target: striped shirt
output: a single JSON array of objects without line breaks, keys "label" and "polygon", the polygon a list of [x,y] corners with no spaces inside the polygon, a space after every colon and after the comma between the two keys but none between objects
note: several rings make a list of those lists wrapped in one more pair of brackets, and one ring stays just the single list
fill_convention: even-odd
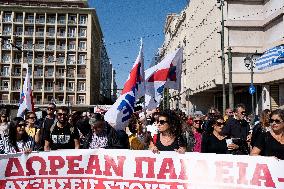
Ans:
[{"label": "striped shirt", "polygon": [[29,137],[27,141],[25,142],[22,140],[16,142],[17,148],[11,144],[8,137],[3,137],[5,138],[0,139],[0,153],[7,154],[20,152],[24,152],[25,150],[32,149],[33,151],[34,146],[34,142],[33,138]]}]

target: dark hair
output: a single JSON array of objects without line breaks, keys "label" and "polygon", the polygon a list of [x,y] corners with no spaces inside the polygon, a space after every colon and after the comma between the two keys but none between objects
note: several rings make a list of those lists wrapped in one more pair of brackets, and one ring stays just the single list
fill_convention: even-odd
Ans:
[{"label": "dark hair", "polygon": [[283,122],[284,120],[284,110],[280,109],[275,109],[277,110],[272,111],[270,117],[272,117],[274,115],[278,115],[282,120]]},{"label": "dark hair", "polygon": [[181,119],[179,117],[174,111],[170,110],[164,110],[160,112],[159,111],[159,116],[161,116],[166,117],[169,125],[169,130],[170,134],[171,134],[177,137],[178,136],[181,134],[182,124]]},{"label": "dark hair", "polygon": [[58,110],[61,110],[65,112],[69,113],[69,108],[65,106],[61,106],[63,107],[59,107]]},{"label": "dark hair", "polygon": [[[17,143],[16,145],[17,139],[17,127],[20,122],[25,122],[25,120],[21,117],[16,117],[11,121],[9,129],[9,133],[8,137],[9,141],[13,146],[13,147],[17,148]],[[25,131],[22,137],[22,139],[24,142],[28,142],[27,141],[29,137],[27,133]]]},{"label": "dark hair", "polygon": [[128,126],[130,132],[134,134],[136,133],[136,125],[138,121],[137,115],[136,117],[135,114],[132,114],[132,115],[129,121]]},{"label": "dark hair", "polygon": [[234,112],[237,112],[238,108],[246,109],[245,105],[241,103],[239,105],[238,103],[234,109]]},{"label": "dark hair", "polygon": [[71,123],[74,127],[78,122],[79,121],[82,119],[82,112],[80,111],[75,111],[71,116],[71,122],[73,123]]},{"label": "dark hair", "polygon": [[26,113],[25,116],[27,120],[30,116],[31,115],[33,114],[34,115],[37,117],[35,113],[35,112],[30,111]]},{"label": "dark hair", "polygon": [[98,121],[104,121],[104,119],[103,115],[102,115],[98,113],[94,113],[90,119],[89,120],[89,124],[92,125],[94,124]]},{"label": "dark hair", "polygon": [[263,128],[268,127],[270,126],[269,121],[269,117],[270,115],[268,114],[272,112],[268,109],[266,109],[262,111],[260,117],[260,123]]}]

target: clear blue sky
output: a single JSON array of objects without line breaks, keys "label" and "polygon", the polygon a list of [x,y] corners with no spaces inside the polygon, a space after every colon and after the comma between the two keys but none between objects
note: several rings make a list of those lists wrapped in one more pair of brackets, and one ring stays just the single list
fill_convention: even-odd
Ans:
[{"label": "clear blue sky", "polygon": [[163,30],[167,14],[172,13],[180,13],[187,4],[187,0],[89,0],[89,5],[96,9],[105,40],[108,55],[112,62],[117,73],[116,80],[119,88],[123,88],[124,83],[126,80],[136,58],[138,54],[140,43],[140,37],[144,37],[143,39],[144,45],[145,69],[148,68],[155,54],[164,41],[164,37]]}]

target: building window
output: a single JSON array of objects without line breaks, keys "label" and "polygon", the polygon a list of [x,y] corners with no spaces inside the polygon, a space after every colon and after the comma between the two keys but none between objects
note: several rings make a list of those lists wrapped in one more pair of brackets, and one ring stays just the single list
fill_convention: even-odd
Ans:
[{"label": "building window", "polygon": [[6,13],[5,12],[3,21],[6,22],[11,22],[12,20],[12,14],[10,13]]},{"label": "building window", "polygon": [[68,55],[67,65],[68,64],[75,64],[75,55]]},{"label": "building window", "polygon": [[79,55],[79,64],[86,64],[86,55],[81,55],[83,54]]},{"label": "building window", "polygon": [[79,50],[86,50],[86,41],[80,41],[79,44]]},{"label": "building window", "polygon": [[78,104],[85,104],[85,96],[83,95],[79,95],[78,98]]},{"label": "building window", "polygon": [[71,50],[75,50],[76,46],[76,41],[70,41],[69,44],[68,49]]},{"label": "building window", "polygon": [[76,24],[77,20],[76,22],[77,19],[77,16],[75,15],[69,15],[68,22],[71,24]]},{"label": "building window", "polygon": [[87,20],[87,16],[85,15],[81,15],[80,18],[80,24],[86,24]]},{"label": "building window", "polygon": [[8,66],[4,66],[2,70],[2,74],[1,75],[5,76],[9,76],[9,67]]},{"label": "building window", "polygon": [[9,90],[9,81],[5,80],[2,80],[2,90]]},{"label": "building window", "polygon": [[85,91],[85,82],[79,82],[78,85],[78,91]]},{"label": "building window", "polygon": [[87,28],[80,28],[79,32],[80,30],[79,37],[86,37],[87,30],[85,29]]},{"label": "building window", "polygon": [[70,82],[70,80],[67,85],[67,90],[70,91],[74,91],[74,82]]}]

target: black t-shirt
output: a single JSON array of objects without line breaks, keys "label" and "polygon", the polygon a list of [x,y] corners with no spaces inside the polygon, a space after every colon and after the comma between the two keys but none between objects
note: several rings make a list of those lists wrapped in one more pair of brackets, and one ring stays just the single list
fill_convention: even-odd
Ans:
[{"label": "black t-shirt", "polygon": [[182,137],[176,137],[174,141],[171,145],[165,146],[161,143],[160,138],[160,132],[157,136],[156,144],[155,144],[159,151],[174,151],[175,149],[179,149],[179,147],[185,147],[186,145],[186,143]]},{"label": "black t-shirt", "polygon": [[226,138],[219,140],[214,134],[210,133],[211,134],[205,134],[202,136],[201,151],[203,153],[212,153],[221,154],[225,154],[229,151],[226,150],[228,150],[226,142]]},{"label": "black t-shirt", "polygon": [[44,139],[50,142],[50,148],[51,150],[64,149],[73,149],[75,148],[75,144],[74,139],[78,139],[79,141],[79,133],[77,129],[78,128],[71,128],[72,126],[68,123],[67,125],[62,128],[59,128],[56,123],[53,130],[51,134],[50,131],[51,130],[46,130],[45,134]]},{"label": "black t-shirt", "polygon": [[239,138],[245,141],[246,141],[247,137],[249,133],[250,127],[247,121],[243,120],[238,120],[234,118],[229,118],[226,124],[223,128],[222,131],[223,135],[228,136],[228,138]]},{"label": "black t-shirt", "polygon": [[257,138],[255,143],[255,147],[259,148],[263,153],[264,156],[274,156],[282,160],[284,160],[284,144],[282,144],[275,139],[271,134],[270,132],[265,132],[267,133],[263,133]]}]

